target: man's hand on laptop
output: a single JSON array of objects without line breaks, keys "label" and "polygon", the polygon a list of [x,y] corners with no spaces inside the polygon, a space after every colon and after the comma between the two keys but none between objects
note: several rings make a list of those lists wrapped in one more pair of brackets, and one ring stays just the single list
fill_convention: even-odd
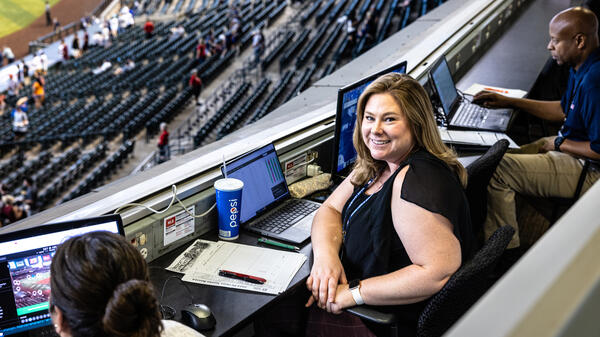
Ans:
[{"label": "man's hand on laptop", "polygon": [[510,99],[505,96],[500,94],[487,91],[481,91],[473,96],[472,102],[487,108],[506,108],[510,107]]}]

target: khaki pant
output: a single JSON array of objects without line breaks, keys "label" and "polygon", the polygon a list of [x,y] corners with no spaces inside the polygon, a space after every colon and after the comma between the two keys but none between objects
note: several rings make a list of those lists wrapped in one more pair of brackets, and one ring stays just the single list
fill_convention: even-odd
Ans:
[{"label": "khaki pant", "polygon": [[[568,154],[554,151],[542,154],[505,154],[488,185],[488,197],[487,216],[484,226],[486,241],[496,229],[507,224],[512,226],[517,231],[509,244],[508,248],[514,248],[520,245],[515,202],[515,193],[537,197],[559,197],[568,198],[573,197],[583,165],[581,161]],[[600,176],[600,172],[589,169],[582,190],[582,196]]]}]

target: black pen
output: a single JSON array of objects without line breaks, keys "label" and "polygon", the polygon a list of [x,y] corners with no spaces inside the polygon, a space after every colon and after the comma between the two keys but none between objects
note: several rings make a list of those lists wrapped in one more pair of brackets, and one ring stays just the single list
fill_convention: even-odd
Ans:
[{"label": "black pen", "polygon": [[251,283],[258,284],[264,284],[266,281],[266,279],[258,277],[226,270],[221,269],[220,271],[219,269],[219,275],[225,277],[241,280]]}]

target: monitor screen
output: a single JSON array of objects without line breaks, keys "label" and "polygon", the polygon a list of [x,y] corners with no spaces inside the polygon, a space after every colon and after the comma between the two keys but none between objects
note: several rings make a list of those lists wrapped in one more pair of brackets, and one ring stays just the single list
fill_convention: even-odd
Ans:
[{"label": "monitor screen", "polygon": [[338,93],[338,100],[336,114],[336,121],[334,142],[333,175],[345,175],[348,173],[346,169],[352,165],[356,159],[357,154],[352,141],[354,128],[356,120],[356,112],[358,100],[365,88],[376,79],[383,75],[391,72],[402,73],[406,73],[407,62],[403,61],[375,74],[362,79],[359,81],[340,89]]},{"label": "monitor screen", "polygon": [[119,215],[112,215],[102,217],[45,225],[0,235],[0,336],[6,336],[46,326],[51,325],[48,300],[50,293],[50,267],[51,261],[59,245],[71,237],[94,231],[108,231],[124,235],[122,221]]},{"label": "monitor screen", "polygon": [[445,114],[447,115],[451,112],[452,106],[458,98],[458,93],[446,60],[443,55],[433,66],[430,72],[431,79],[435,90],[438,94],[442,106]]},{"label": "monitor screen", "polygon": [[244,223],[267,210],[272,205],[278,201],[289,196],[289,191],[273,144],[270,144],[244,155],[227,164],[226,170],[228,177],[241,180],[244,184],[242,195],[240,218],[241,223]]}]

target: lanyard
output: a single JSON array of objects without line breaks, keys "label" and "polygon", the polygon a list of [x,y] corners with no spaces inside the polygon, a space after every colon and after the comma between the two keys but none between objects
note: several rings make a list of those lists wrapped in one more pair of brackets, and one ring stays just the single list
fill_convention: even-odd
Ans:
[{"label": "lanyard", "polygon": [[[352,217],[373,195],[374,194],[370,194],[364,201],[358,205],[356,209],[350,213],[348,212],[346,214],[343,221],[343,232],[342,230],[343,238],[343,242],[347,241],[346,240],[346,236],[350,221]],[[368,187],[374,180],[375,179],[370,179],[365,186],[363,186],[359,192],[355,194],[355,195],[348,205],[347,210],[348,211],[352,208],[351,207],[358,197],[359,196],[363,194]]]}]

